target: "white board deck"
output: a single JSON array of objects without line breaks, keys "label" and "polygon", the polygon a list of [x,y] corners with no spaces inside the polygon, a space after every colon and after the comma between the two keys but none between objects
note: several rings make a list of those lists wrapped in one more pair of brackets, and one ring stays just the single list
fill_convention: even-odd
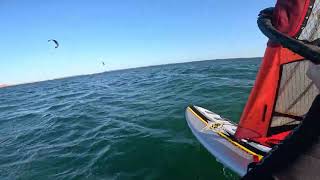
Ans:
[{"label": "white board deck", "polygon": [[189,126],[192,132],[202,145],[220,162],[227,167],[241,176],[245,175],[248,169],[248,165],[254,161],[254,156],[258,155],[259,157],[263,157],[256,150],[256,152],[251,149],[247,149],[243,144],[259,149],[259,152],[269,152],[270,148],[254,143],[243,140],[240,144],[235,140],[229,137],[233,136],[236,130],[237,125],[213,112],[197,106],[187,107],[186,114],[186,119]]}]

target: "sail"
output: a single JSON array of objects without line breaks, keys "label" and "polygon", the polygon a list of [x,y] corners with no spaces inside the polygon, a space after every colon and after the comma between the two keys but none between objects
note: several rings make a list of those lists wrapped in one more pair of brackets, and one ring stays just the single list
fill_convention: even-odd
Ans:
[{"label": "sail", "polygon": [[[306,73],[311,62],[306,57],[292,51],[275,42],[269,41],[267,47],[256,81],[243,112],[235,135],[239,139],[245,138],[254,140],[256,139],[268,137],[291,130],[299,124],[309,109],[314,99],[319,93],[316,87],[306,75]],[[316,40],[320,37],[320,4],[320,0],[289,0],[287,1],[278,1],[276,7],[273,11],[272,18],[272,23],[275,28],[284,34],[297,40],[301,40],[310,42]]]}]

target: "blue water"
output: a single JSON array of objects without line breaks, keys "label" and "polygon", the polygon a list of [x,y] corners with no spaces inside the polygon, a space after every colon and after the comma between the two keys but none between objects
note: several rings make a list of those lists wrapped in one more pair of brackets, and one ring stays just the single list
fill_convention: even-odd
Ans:
[{"label": "blue water", "polygon": [[94,75],[82,76],[15,86],[0,89],[0,179],[220,179],[238,179],[238,177],[220,164],[199,143],[192,134],[187,125],[184,115],[185,108],[190,104],[195,104],[209,109],[237,122],[254,81],[261,58],[249,59],[217,60],[149,67],[109,72]]}]

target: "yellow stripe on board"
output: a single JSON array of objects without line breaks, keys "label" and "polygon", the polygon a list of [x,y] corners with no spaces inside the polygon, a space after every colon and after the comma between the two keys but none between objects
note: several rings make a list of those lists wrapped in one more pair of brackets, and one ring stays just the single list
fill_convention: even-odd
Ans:
[{"label": "yellow stripe on board", "polygon": [[189,112],[190,111],[204,123],[207,125],[209,124],[202,118],[197,114],[189,107],[188,108]]},{"label": "yellow stripe on board", "polygon": [[[213,131],[215,132],[220,136],[224,138],[231,143],[241,149],[250,154],[257,156],[260,161],[263,157],[263,156],[254,152],[250,150],[238,143],[234,141],[231,138],[227,137],[224,133],[217,131]],[[208,123],[196,113],[189,107],[188,106],[188,110],[191,112],[200,120],[205,124],[208,125]]]}]

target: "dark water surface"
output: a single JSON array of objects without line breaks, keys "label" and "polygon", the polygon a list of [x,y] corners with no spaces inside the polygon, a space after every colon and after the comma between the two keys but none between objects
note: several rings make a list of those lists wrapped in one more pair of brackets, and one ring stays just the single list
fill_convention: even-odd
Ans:
[{"label": "dark water surface", "polygon": [[187,125],[184,115],[185,108],[190,104],[195,104],[209,109],[235,121],[239,120],[240,115],[254,81],[260,59],[251,59],[219,60],[149,67],[109,72],[100,74],[76,77],[22,85],[0,89],[0,179],[220,179],[238,179],[238,177],[225,168],[201,146],[192,134]]}]

